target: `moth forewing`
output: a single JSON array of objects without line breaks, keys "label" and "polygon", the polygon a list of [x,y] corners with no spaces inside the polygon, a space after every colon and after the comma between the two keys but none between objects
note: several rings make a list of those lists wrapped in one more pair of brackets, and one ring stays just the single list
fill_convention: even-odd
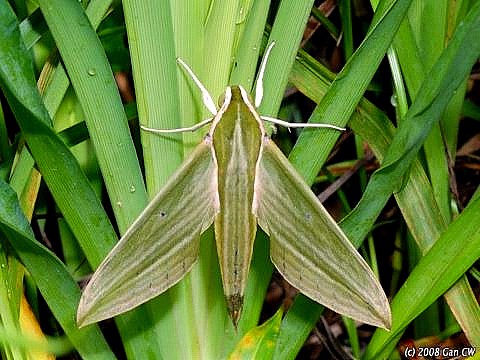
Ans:
[{"label": "moth forewing", "polygon": [[270,237],[270,255],[273,263],[286,280],[310,298],[340,313],[369,324],[390,329],[391,316],[388,301],[379,283],[368,266],[287,159],[269,138],[265,136],[256,179],[258,223]]},{"label": "moth forewing", "polygon": [[211,225],[218,208],[216,177],[216,165],[212,155],[210,138],[206,137],[172,176],[164,187],[139,216],[100,265],[83,292],[77,312],[77,323],[82,326],[120,314],[137,306],[158,295],[180,281],[191,268],[198,257],[200,234]]}]

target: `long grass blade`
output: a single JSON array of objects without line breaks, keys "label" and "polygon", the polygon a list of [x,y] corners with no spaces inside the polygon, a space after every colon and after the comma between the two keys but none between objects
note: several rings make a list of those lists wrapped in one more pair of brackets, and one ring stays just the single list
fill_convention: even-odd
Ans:
[{"label": "long grass blade", "polygon": [[[466,78],[478,56],[480,45],[473,40],[480,35],[480,7],[478,3],[471,10],[463,25],[458,27],[457,31],[449,44],[423,84],[415,101],[402,121],[390,148],[384,159],[382,167],[373,175],[361,200],[357,206],[342,223],[342,226],[348,234],[352,234],[356,238],[363,238],[370,230],[377,216],[391,194],[401,189],[404,174],[409,168],[420,147],[428,134],[434,123],[438,120],[441,113],[460,84]],[[472,40],[477,46],[472,47]]]},{"label": "long grass blade", "polygon": [[[327,118],[329,123],[340,126],[345,126],[366,89],[378,67],[399,26],[409,7],[411,0],[385,1],[381,2],[366,36],[362,43],[338,75],[325,96],[315,109],[310,118],[309,122],[324,122]],[[309,183],[313,181],[321,166],[326,159],[331,148],[338,137],[337,133],[314,131],[307,129],[302,132],[289,157],[291,161]],[[309,150],[313,145],[318,150],[314,153]]]},{"label": "long grass blade", "polygon": [[82,106],[90,135],[109,195],[119,228],[123,233],[146,204],[146,194],[141,172],[121,101],[111,69],[101,44],[84,11],[79,3],[68,1],[39,1],[40,7],[58,48],[78,98]]},{"label": "long grass blade", "polygon": [[115,359],[115,358],[98,327],[94,326],[79,330],[75,321],[76,306],[80,298],[80,289],[59,259],[36,241],[27,219],[24,216],[19,206],[16,194],[4,181],[0,181],[0,224],[2,232],[6,235],[10,243],[34,279],[47,303],[77,351],[84,357],[96,357],[100,359]]},{"label": "long grass blade", "polygon": [[[413,271],[392,302],[393,324],[391,332],[377,331],[370,342],[364,355],[365,359],[375,359],[388,357],[407,325],[436,299],[440,296],[462,275],[467,271],[480,256],[480,234],[477,221],[480,208],[480,198],[473,199],[466,208],[441,236],[429,251],[420,261]],[[416,291],[415,296],[411,294],[410,287],[414,287]]]},{"label": "long grass blade", "polygon": [[[35,85],[31,60],[22,42],[12,14],[3,5],[2,24],[5,28],[1,31],[2,39],[2,58],[16,60],[1,63],[2,87],[11,107],[22,130],[34,158],[43,176],[59,207],[80,243],[90,263],[94,266],[99,263],[116,241],[116,235],[99,201],[78,164],[64,144],[54,133],[50,126],[51,122],[47,112],[43,106],[41,99]],[[131,353],[148,351],[150,345],[130,345],[138,339],[133,335],[140,332],[142,327],[146,325],[146,321],[131,323],[125,328],[123,333],[126,337],[125,346],[131,349]],[[127,315],[122,321],[132,315]]]},{"label": "long grass blade", "polygon": [[303,32],[312,8],[314,1],[310,0],[303,0],[301,1],[281,1],[269,37],[269,42],[275,41],[276,45],[269,59],[264,78],[264,93],[266,94],[258,110],[259,114],[266,116],[276,116],[280,106],[288,80],[288,75],[293,65],[302,38]]},{"label": "long grass blade", "polygon": [[[398,54],[411,98],[415,99],[426,73],[426,69],[430,69],[440,55],[446,44],[445,38],[449,40],[460,19],[464,17],[466,7],[457,3],[448,5],[444,2],[428,3],[416,7],[407,21],[402,24],[394,42],[395,49]],[[406,217],[407,222],[412,229],[424,228],[433,234],[416,234],[415,239],[424,254],[450,221],[452,216],[450,195],[448,162],[453,161],[456,147],[461,107],[464,99],[466,80],[455,93],[444,111],[439,124],[434,126],[424,145],[425,155],[429,171],[429,176],[436,202],[443,217],[443,221],[437,221],[430,226],[412,226],[411,218]],[[457,320],[461,324],[468,338],[473,340],[478,332],[477,326],[480,310],[466,279],[462,279],[444,295]],[[419,326],[429,330],[424,335],[430,334],[435,326],[439,327],[438,312],[428,322],[420,317],[415,320],[415,329]],[[408,204],[409,195],[402,191],[396,197],[403,212],[406,208],[401,204]],[[448,26],[445,27],[444,19],[448,19]],[[459,18],[452,14],[458,12]],[[426,182],[424,188],[431,185]]]},{"label": "long grass blade", "polygon": [[[183,295],[179,298],[182,307],[186,307],[185,315],[185,323],[192,330],[187,340],[192,352],[198,357],[206,359],[218,357],[223,345],[222,338],[216,335],[224,330],[225,324],[229,324],[226,313],[224,303],[217,299],[223,299],[223,289],[221,283],[213,231],[207,231],[201,236],[199,260],[190,273],[182,283],[183,288],[177,291]],[[211,60],[209,52],[205,53],[206,35],[205,28],[216,1],[201,0],[192,2],[188,0],[170,1],[173,23],[173,37],[175,44],[176,56],[187,62],[204,84],[206,79],[205,73],[206,69],[205,63]],[[178,92],[178,99],[180,106],[180,118],[183,126],[189,126],[211,116],[202,104],[201,95],[184,69],[177,67]],[[197,146],[208,127],[195,132],[183,134],[183,145],[184,153],[188,154]],[[178,329],[179,334],[183,334],[186,330],[173,319]],[[199,347],[196,342],[206,343]],[[224,22],[229,23],[230,19],[226,17]],[[166,326],[164,331],[169,332],[170,328]]]}]

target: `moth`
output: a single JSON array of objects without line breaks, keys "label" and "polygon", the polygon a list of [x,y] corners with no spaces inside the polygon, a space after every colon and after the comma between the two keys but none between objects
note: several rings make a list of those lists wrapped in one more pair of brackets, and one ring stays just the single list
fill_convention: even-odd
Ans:
[{"label": "moth", "polygon": [[214,116],[192,127],[170,130],[143,129],[161,133],[176,131],[192,131],[211,122],[209,131],[201,142],[139,216],[97,269],[82,294],[77,313],[78,324],[82,326],[123,313],[160,294],[180,281],[190,270],[199,256],[200,235],[214,223],[215,237],[227,309],[235,327],[240,318],[256,232],[258,224],[270,237],[270,255],[272,262],[285,279],[305,295],[335,311],[366,323],[386,328],[390,327],[390,310],[387,298],[371,270],[298,173],[268,135],[263,121],[270,121],[290,127],[299,126],[341,128],[323,124],[293,124],[257,114],[257,110],[263,95],[263,77],[267,59],[273,47],[273,41],[264,55],[257,81],[254,104],[243,86],[227,86],[221,106],[217,111],[209,93],[185,63],[179,60],[201,90],[204,103]]}]

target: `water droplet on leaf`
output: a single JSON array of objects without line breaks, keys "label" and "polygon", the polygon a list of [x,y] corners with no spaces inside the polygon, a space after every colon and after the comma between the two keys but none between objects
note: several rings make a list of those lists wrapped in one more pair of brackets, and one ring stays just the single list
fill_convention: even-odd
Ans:
[{"label": "water droplet on leaf", "polygon": [[390,102],[393,107],[397,107],[398,106],[397,97],[396,95],[392,95],[390,99]]}]

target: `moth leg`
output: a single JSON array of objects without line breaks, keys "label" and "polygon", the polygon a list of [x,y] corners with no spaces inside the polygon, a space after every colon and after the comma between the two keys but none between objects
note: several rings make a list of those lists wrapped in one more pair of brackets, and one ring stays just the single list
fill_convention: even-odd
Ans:
[{"label": "moth leg", "polygon": [[262,120],[266,121],[282,126],[289,128],[299,128],[303,127],[304,128],[308,127],[313,128],[329,128],[341,131],[345,131],[346,129],[345,128],[334,125],[329,124],[311,123],[293,123],[267,116],[260,116]]},{"label": "moth leg", "polygon": [[213,118],[207,118],[201,122],[194,125],[190,127],[181,128],[169,129],[157,129],[151,128],[141,125],[140,124],[141,129],[142,129],[149,132],[158,134],[171,133],[179,133],[184,132],[195,131],[200,128],[201,128],[206,125],[213,121]]}]

